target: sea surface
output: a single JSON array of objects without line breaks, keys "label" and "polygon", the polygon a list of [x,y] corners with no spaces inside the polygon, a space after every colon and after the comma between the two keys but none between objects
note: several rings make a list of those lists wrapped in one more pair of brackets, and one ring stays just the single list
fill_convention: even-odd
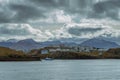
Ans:
[{"label": "sea surface", "polygon": [[41,61],[23,62],[0,62],[0,80],[120,80],[120,60],[110,59],[104,59],[102,60],[58,60],[44,61],[46,60]]}]

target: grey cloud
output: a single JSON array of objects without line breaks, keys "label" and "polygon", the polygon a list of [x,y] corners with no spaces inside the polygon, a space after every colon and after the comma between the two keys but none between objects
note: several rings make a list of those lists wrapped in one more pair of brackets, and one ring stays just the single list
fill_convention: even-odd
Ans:
[{"label": "grey cloud", "polygon": [[4,14],[4,12],[0,12],[0,23],[6,23],[10,21],[10,20],[7,15]]},{"label": "grey cloud", "polygon": [[15,13],[16,11],[16,13],[13,18],[14,22],[21,22],[19,21],[24,22],[25,22],[30,19],[34,19],[32,20],[39,18],[43,18],[46,16],[42,13],[45,12],[41,10],[40,12],[39,9],[36,8],[32,6],[24,5],[11,4],[10,7],[10,9],[14,11]]},{"label": "grey cloud", "polygon": [[96,3],[93,8],[93,12],[91,14],[93,15],[90,15],[91,17],[96,18],[103,18],[107,17],[115,20],[119,20],[119,16],[120,4],[120,0],[106,0],[108,1],[104,1]]},{"label": "grey cloud", "polygon": [[100,31],[104,29],[102,28],[91,28],[93,27],[89,28],[86,28],[82,27],[84,28],[74,27],[72,28],[71,28],[67,31],[71,34],[74,35],[79,36],[83,34],[93,34],[97,32],[98,31]]},{"label": "grey cloud", "polygon": [[57,6],[56,2],[54,1],[56,0],[29,0],[32,2],[38,5],[39,6],[45,6],[50,7]]},{"label": "grey cloud", "polygon": [[10,16],[8,16],[12,14],[11,13],[8,9],[8,7],[3,5],[0,3],[0,23],[5,23],[10,21]]},{"label": "grey cloud", "polygon": [[42,18],[40,19],[45,18],[48,16],[44,14],[47,13],[47,10],[41,9],[40,10],[39,6],[34,5],[30,4],[30,1],[26,1],[25,3],[25,0],[21,0],[22,3],[18,4],[20,3],[16,1],[14,2],[13,0],[13,4],[11,0],[9,3],[4,3],[6,2],[0,3],[5,5],[4,6],[0,6],[0,23],[28,23],[30,19],[31,20],[36,20]]},{"label": "grey cloud", "polygon": [[[10,2],[6,3],[4,2],[0,4],[4,4],[4,6],[0,6],[0,23],[29,23],[29,21],[41,20],[43,21],[49,17],[47,16],[51,16],[50,15],[49,13],[54,11],[55,9],[62,10],[67,14],[69,15],[76,16],[72,19],[75,21],[78,21],[83,18],[97,18],[99,19],[103,18],[107,18],[107,17],[115,20],[119,20],[120,1],[120,0],[101,0],[100,2],[97,0],[19,0],[21,1],[13,0],[7,0]],[[1,10],[2,8],[2,12]]]},{"label": "grey cloud", "polygon": [[65,12],[71,15],[76,15],[76,19],[75,20],[83,18],[96,18],[94,19],[98,18],[96,19],[110,18],[114,20],[120,20],[119,16],[120,17],[119,13],[120,15],[120,0],[99,0],[101,1],[95,0],[78,0],[72,1],[74,0],[69,0],[69,7],[65,7],[64,10]]},{"label": "grey cloud", "polygon": [[[1,11],[0,10],[1,15],[0,16],[0,23],[26,23],[30,20],[37,20],[47,18],[47,17],[51,11],[52,12],[55,9],[59,9],[68,10],[66,9],[70,7],[66,6],[69,5],[69,0],[63,0],[65,1],[57,0],[26,0],[28,1],[22,0],[21,0],[19,5],[19,1],[13,1],[13,2],[10,0],[9,1],[9,3],[7,3],[3,2],[3,4],[6,6],[0,7],[0,9],[4,9]],[[67,14],[69,14],[68,12]]]},{"label": "grey cloud", "polygon": [[[46,33],[44,33],[39,29],[35,28],[28,24],[17,24],[9,23],[7,24],[0,24],[0,38],[4,38],[5,39],[9,38],[12,39],[10,38],[21,39],[31,38],[36,39],[42,41],[43,41],[49,38],[49,35],[48,37]],[[49,34],[48,32],[48,36]]]},{"label": "grey cloud", "polygon": [[6,24],[1,24],[0,27],[0,34],[6,36],[4,35],[11,36],[21,36],[25,35],[24,36],[32,34],[28,31],[30,30],[28,30],[24,27],[20,26],[22,25],[18,25],[14,24],[16,25]]}]

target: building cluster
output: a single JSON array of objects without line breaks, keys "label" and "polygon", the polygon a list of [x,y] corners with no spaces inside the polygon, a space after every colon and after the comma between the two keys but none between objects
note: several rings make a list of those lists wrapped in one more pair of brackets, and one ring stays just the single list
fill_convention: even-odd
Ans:
[{"label": "building cluster", "polygon": [[71,47],[63,46],[52,46],[50,47],[45,47],[41,49],[41,54],[55,53],[58,52],[87,52],[98,51],[99,53],[100,54],[101,54],[106,50],[102,48],[98,48],[86,46],[75,46]]}]

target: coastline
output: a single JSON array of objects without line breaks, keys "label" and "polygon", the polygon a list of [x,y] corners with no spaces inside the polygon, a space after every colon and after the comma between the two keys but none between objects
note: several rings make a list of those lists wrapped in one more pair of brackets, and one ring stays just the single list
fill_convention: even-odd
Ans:
[{"label": "coastline", "polygon": [[[21,61],[19,62],[30,61],[44,61],[42,60],[48,61],[50,61],[49,60],[42,59],[32,58],[11,58],[1,59],[0,57],[0,62],[17,62]],[[119,60],[120,58],[119,59],[117,58],[96,58],[92,59],[88,58],[89,59],[56,59],[50,60],[51,61],[56,60],[112,60],[110,59],[115,60]]]},{"label": "coastline", "polygon": [[0,61],[40,61],[42,60],[38,57],[26,57],[22,58],[0,58]]}]

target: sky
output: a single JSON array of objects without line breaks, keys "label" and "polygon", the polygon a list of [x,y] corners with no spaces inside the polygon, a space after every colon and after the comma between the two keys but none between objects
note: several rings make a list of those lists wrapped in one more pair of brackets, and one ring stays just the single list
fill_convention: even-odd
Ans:
[{"label": "sky", "polygon": [[88,39],[96,37],[101,37],[107,39],[108,39],[119,42],[120,38],[120,0],[0,0],[0,40],[15,39],[23,39],[32,38],[37,41],[44,41],[57,39],[68,38],[88,38]]}]

